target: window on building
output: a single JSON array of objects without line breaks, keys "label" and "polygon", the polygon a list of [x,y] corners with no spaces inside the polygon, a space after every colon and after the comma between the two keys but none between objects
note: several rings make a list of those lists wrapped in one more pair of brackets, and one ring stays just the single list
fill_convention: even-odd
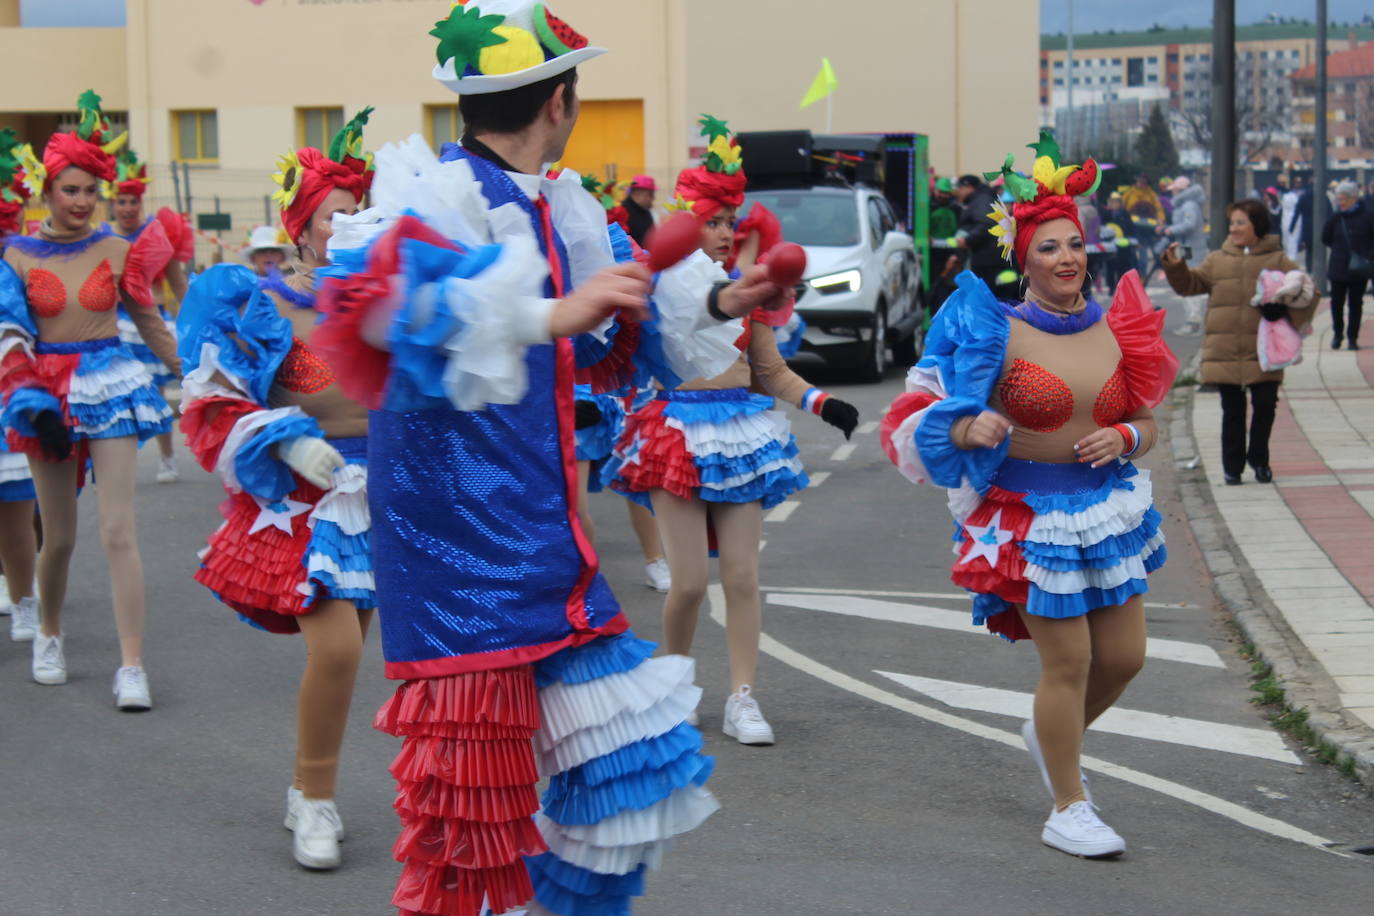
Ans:
[{"label": "window on building", "polygon": [[1144,86],[1144,59],[1138,57],[1128,58],[1126,63],[1127,73],[1127,86],[1132,87]]},{"label": "window on building", "polygon": [[[425,121],[429,141],[436,152],[440,150],[445,143],[456,143],[462,135],[462,122],[457,105],[432,105],[425,108]],[[1056,83],[1063,82],[1057,79]]]},{"label": "window on building", "polygon": [[1147,81],[1150,83],[1158,83],[1158,75],[1153,73],[1152,73],[1147,76]]},{"label": "window on building", "polygon": [[1064,86],[1065,82],[1064,78],[1060,77],[1054,78],[1054,85],[1059,86]]},{"label": "window on building", "polygon": [[1111,58],[1111,65],[1116,66],[1120,66],[1121,62],[1121,58]]},{"label": "window on building", "polygon": [[1171,52],[1166,55],[1166,61],[1169,63],[1178,63],[1179,55],[1175,52]]},{"label": "window on building", "polygon": [[1184,56],[1185,63],[1191,63],[1195,61],[1196,55],[1189,54]]},{"label": "window on building", "polygon": [[343,107],[297,108],[297,142],[300,147],[311,147],[324,151],[334,136],[344,125]]},{"label": "window on building", "polygon": [[1064,66],[1064,61],[1060,60],[1056,60],[1053,65],[1054,69],[1058,70],[1062,70]]},{"label": "window on building", "polygon": [[1196,94],[1194,90],[1185,90],[1184,95],[1185,98],[1194,98]]},{"label": "window on building", "polygon": [[173,156],[176,160],[188,162],[214,162],[218,160],[218,136],[217,111],[213,110],[172,111]]},{"label": "window on building", "polygon": [[1158,65],[1158,58],[1153,56],[1148,58],[1147,62],[1152,65]]},{"label": "window on building", "polygon": [[1288,56],[1292,59],[1299,59],[1300,53],[1298,49],[1291,49]]}]

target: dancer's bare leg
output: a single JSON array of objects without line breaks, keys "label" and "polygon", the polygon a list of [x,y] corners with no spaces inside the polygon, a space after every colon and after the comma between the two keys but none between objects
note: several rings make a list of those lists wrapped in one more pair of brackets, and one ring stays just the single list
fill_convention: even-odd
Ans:
[{"label": "dancer's bare leg", "polygon": [[743,504],[713,504],[709,511],[715,529],[720,556],[719,563],[721,581],[726,603],[726,629],[732,693],[737,692],[741,686],[755,684],[761,626],[761,602],[758,583],[759,546],[762,530],[762,502],[756,501]]},{"label": "dancer's bare leg", "polygon": [[1085,728],[1115,703],[1144,665],[1147,637],[1143,595],[1135,595],[1124,605],[1100,608],[1087,615],[1092,649],[1092,658],[1085,699]]},{"label": "dancer's bare leg", "polygon": [[578,487],[578,494],[577,513],[584,532],[590,542],[595,543],[595,531],[588,507],[589,500],[588,485],[591,465],[591,461],[579,460],[576,463]]},{"label": "dancer's bare leg", "polygon": [[32,596],[36,562],[37,542],[33,521],[35,504],[32,499],[14,502],[0,502],[0,564],[3,568],[8,588],[8,596],[0,595],[0,599],[8,598],[10,603],[18,603],[21,599]]},{"label": "dancer's bare leg", "polygon": [[651,563],[663,557],[664,553],[656,519],[651,511],[643,505],[627,499],[626,502],[631,523],[646,563]]},{"label": "dancer's bare leg", "polygon": [[99,485],[95,488],[100,522],[100,534],[110,572],[111,593],[121,650],[121,666],[138,666],[142,664],[142,655],[146,600],[143,569],[136,534],[134,493],[136,484],[137,442],[133,436],[89,441],[91,459]]},{"label": "dancer's bare leg", "polygon": [[39,511],[43,519],[43,538],[37,561],[37,582],[40,593],[40,632],[47,637],[61,635],[61,613],[65,599],[69,566],[75,545],[77,521],[77,463],[75,458],[53,463],[30,457],[30,468],[34,481]]},{"label": "dancer's bare leg", "polygon": [[339,757],[363,646],[371,612],[358,610],[352,602],[335,599],[320,601],[319,607],[298,619],[307,649],[307,659],[298,694],[298,736],[294,784],[307,799],[332,799],[335,795]]},{"label": "dancer's bare leg", "polygon": [[671,586],[665,598],[663,614],[664,643],[667,653],[690,655],[700,605],[705,595],[708,582],[707,506],[699,500],[682,498],[661,489],[654,489],[651,496],[672,578]]},{"label": "dancer's bare leg", "polygon": [[1041,676],[1035,692],[1034,707],[1035,730],[1050,779],[1057,809],[1063,810],[1073,803],[1084,800],[1079,761],[1085,722],[1085,699],[1091,664],[1092,644],[1087,616],[1056,619],[1033,615],[1018,607],[1018,611],[1031,635],[1041,661]]}]

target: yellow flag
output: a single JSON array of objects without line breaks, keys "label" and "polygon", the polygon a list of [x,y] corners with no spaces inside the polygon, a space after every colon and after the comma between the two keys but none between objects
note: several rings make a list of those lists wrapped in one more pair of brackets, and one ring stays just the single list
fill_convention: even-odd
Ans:
[{"label": "yellow flag", "polygon": [[831,94],[837,85],[837,79],[828,58],[823,57],[820,69],[803,99],[799,107],[803,109]]}]

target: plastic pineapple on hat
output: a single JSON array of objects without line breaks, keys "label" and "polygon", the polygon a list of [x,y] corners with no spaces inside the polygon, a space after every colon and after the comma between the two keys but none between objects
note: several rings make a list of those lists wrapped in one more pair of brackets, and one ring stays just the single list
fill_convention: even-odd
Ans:
[{"label": "plastic pineapple on hat", "polygon": [[114,180],[102,182],[102,196],[108,199],[113,199],[121,194],[129,194],[142,198],[151,179],[147,173],[146,163],[139,162],[135,153],[126,147],[116,158],[116,176]]},{"label": "plastic pineapple on hat", "polygon": [[446,19],[437,22],[430,34],[439,40],[433,77],[458,95],[502,92],[526,86],[568,71],[583,62],[606,52],[604,48],[590,46],[587,39],[550,11],[547,4],[523,0],[457,0]]},{"label": "plastic pineapple on hat", "polygon": [[25,206],[29,199],[40,191],[44,180],[44,173],[29,144],[20,144],[13,129],[0,129],[0,235],[15,233],[19,231]]},{"label": "plastic pineapple on hat", "polygon": [[690,209],[700,220],[707,220],[723,207],[739,208],[744,202],[747,179],[743,169],[742,152],[737,140],[724,121],[704,114],[699,122],[702,135],[710,141],[700,165],[680,172],[675,187],[675,201],[668,209]]}]

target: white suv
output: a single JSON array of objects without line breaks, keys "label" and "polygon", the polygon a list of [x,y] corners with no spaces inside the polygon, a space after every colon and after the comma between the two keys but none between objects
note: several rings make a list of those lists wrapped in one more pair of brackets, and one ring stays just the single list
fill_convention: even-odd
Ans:
[{"label": "white suv", "polygon": [[762,203],[781,221],[783,239],[804,246],[808,260],[806,275],[798,288],[797,311],[808,324],[797,360],[814,359],[857,368],[862,379],[875,383],[883,378],[889,361],[889,347],[898,361],[909,365],[918,357],[922,342],[923,306],[920,285],[920,267],[911,236],[900,229],[890,204],[878,190],[864,185],[818,185],[805,187],[761,188],[747,193],[748,201]]}]

